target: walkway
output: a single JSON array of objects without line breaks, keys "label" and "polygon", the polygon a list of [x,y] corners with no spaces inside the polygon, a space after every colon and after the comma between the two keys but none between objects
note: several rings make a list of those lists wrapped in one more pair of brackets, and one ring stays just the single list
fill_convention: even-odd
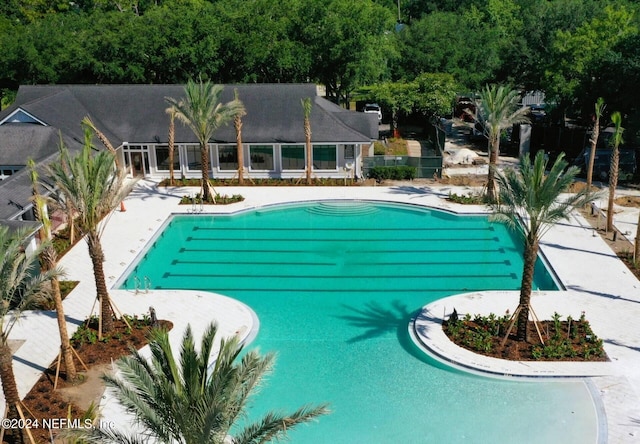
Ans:
[{"label": "walkway", "polygon": [[[547,295],[548,307],[537,302],[546,296],[534,297],[534,306],[541,317],[558,305],[557,312],[578,316],[584,309],[596,333],[605,340],[605,348],[612,361],[595,370],[587,370],[587,374],[608,374],[593,379],[601,393],[606,408],[609,443],[626,443],[640,441],[640,397],[640,338],[637,332],[637,321],[640,317],[640,282],[633,277],[598,236],[594,237],[584,220],[576,216],[568,223],[558,225],[546,236],[542,251],[570,293]],[[170,214],[185,211],[191,207],[178,206],[180,196],[196,192],[188,188],[169,190],[142,180],[126,200],[126,212],[115,212],[110,219],[103,235],[107,283],[111,287],[157,232]],[[205,212],[231,212],[284,202],[323,199],[360,199],[383,200],[433,206],[463,213],[482,212],[482,207],[457,205],[445,200],[449,193],[468,193],[470,189],[463,187],[428,186],[410,183],[393,187],[283,187],[227,188],[221,191],[227,194],[242,194],[247,200],[233,205],[203,208]],[[111,294],[120,311],[132,314],[144,314],[152,304],[159,318],[168,318],[177,326],[171,332],[173,342],[181,337],[184,326],[189,322],[199,331],[214,318],[220,322],[224,332],[248,337],[256,326],[251,310],[225,297],[213,297],[203,292],[184,292],[152,291],[147,294],[112,289]],[[11,334],[11,339],[25,341],[14,354],[15,372],[21,396],[26,395],[41,373],[57,356],[59,341],[54,312],[28,313]],[[61,262],[71,280],[79,280],[80,284],[64,301],[69,328],[72,332],[89,314],[94,301],[95,289],[86,243],[81,242],[66,255]],[[485,305],[492,295],[484,294],[477,297],[460,296],[454,301],[446,299],[441,302],[448,308],[455,306],[458,312],[487,310],[502,311],[516,306]],[[438,323],[444,310],[435,309],[433,322]],[[502,364],[488,363],[496,373],[508,373],[497,367]],[[465,360],[447,352],[448,358],[465,364]],[[559,367],[551,367],[544,374],[560,372]],[[437,328],[426,327],[425,331],[436,332]],[[0,409],[5,405],[0,394]]]}]

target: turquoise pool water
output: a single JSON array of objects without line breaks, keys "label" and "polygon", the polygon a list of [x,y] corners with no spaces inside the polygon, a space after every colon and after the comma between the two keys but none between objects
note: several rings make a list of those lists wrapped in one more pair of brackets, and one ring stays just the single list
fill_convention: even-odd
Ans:
[{"label": "turquoise pool water", "polygon": [[[529,382],[489,379],[461,373],[427,359],[412,343],[406,330],[411,317],[422,306],[441,297],[468,291],[519,288],[522,264],[520,247],[503,225],[490,223],[485,216],[459,216],[409,205],[334,201],[263,208],[230,216],[175,216],[125,280],[122,288],[134,288],[134,278],[147,277],[155,288],[208,290],[236,298],[253,308],[261,321],[259,335],[250,346],[278,353],[276,369],[251,409],[256,414],[272,409],[292,410],[306,403],[330,402],[333,413],[291,433],[292,443],[390,443],[463,442],[574,443],[595,442],[597,420],[592,400],[584,382]],[[536,272],[536,286],[542,289],[556,289],[550,274],[541,265]]]}]

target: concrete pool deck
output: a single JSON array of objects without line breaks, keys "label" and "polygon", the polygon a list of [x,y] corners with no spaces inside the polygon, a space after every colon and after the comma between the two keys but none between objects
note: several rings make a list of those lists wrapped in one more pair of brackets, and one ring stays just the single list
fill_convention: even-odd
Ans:
[{"label": "concrete pool deck", "polygon": [[[636,333],[640,314],[640,283],[579,215],[555,227],[543,239],[541,250],[568,291],[536,294],[533,299],[533,307],[542,319],[555,312],[576,317],[584,310],[596,334],[605,341],[605,349],[611,361],[606,363],[570,363],[581,368],[566,370],[566,363],[541,363],[545,367],[533,374],[548,376],[590,376],[600,394],[606,414],[608,443],[640,442],[640,336]],[[120,312],[143,315],[152,304],[159,318],[171,320],[176,327],[172,331],[172,341],[179,341],[186,323],[191,323],[197,335],[212,319],[210,313],[220,323],[223,334],[239,334],[246,339],[255,327],[251,310],[225,297],[213,297],[205,292],[144,291],[144,284],[139,293],[112,289],[116,282],[159,230],[169,214],[190,212],[229,213],[279,203],[325,199],[353,199],[390,201],[430,206],[460,213],[484,213],[483,207],[456,205],[444,199],[451,193],[467,193],[470,188],[413,184],[391,187],[229,187],[218,189],[223,194],[242,194],[246,201],[224,206],[195,207],[178,205],[179,197],[197,192],[194,188],[165,189],[150,181],[140,181],[125,202],[126,212],[116,211],[110,218],[103,236],[105,274],[112,298]],[[510,367],[505,371],[505,361],[495,360],[486,363],[476,355],[466,356],[445,337],[436,335],[438,322],[455,307],[459,313],[503,313],[507,309],[513,310],[517,304],[517,293],[507,296],[514,299],[497,301],[495,295],[505,296],[504,292],[488,292],[455,296],[438,301],[428,308],[433,324],[421,324],[416,330],[425,334],[421,341],[433,350],[440,350],[447,360],[469,367],[476,361],[496,374],[519,374]],[[23,341],[14,354],[14,367],[20,395],[25,396],[43,371],[57,356],[60,344],[54,312],[28,312],[12,331],[11,340]],[[86,243],[80,241],[60,262],[70,280],[79,280],[80,284],[64,301],[69,330],[73,331],[91,312],[96,292]],[[104,399],[103,414],[108,414],[110,402]],[[532,363],[512,363],[516,367],[529,367]],[[0,407],[4,407],[4,399],[0,393]],[[182,298],[181,304],[176,303],[176,297]]]}]

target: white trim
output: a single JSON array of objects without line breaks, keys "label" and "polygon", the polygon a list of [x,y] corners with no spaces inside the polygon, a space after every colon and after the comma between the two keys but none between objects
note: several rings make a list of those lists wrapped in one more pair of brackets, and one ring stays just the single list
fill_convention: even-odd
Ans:
[{"label": "white trim", "polygon": [[[17,108],[17,109],[0,121],[0,125],[7,123],[37,123],[43,126],[49,126],[48,124],[21,108]],[[33,121],[14,120],[10,120],[18,114],[23,114]]]}]

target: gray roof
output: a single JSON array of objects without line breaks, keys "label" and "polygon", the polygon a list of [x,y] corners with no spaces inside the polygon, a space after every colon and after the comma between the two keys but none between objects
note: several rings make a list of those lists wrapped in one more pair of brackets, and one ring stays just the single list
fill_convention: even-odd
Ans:
[{"label": "gray roof", "polygon": [[[184,96],[184,85],[29,85],[20,87],[15,102],[0,113],[0,122],[20,109],[48,126],[43,126],[36,123],[6,123],[0,126],[0,165],[25,165],[28,157],[34,158],[42,171],[46,164],[56,159],[61,135],[71,152],[80,148],[84,137],[81,120],[88,115],[115,147],[127,143],[167,143],[169,118],[165,111],[168,106],[165,97],[180,99]],[[378,123],[375,115],[346,110],[317,95],[316,85],[311,84],[240,84],[225,86],[220,100],[227,102],[233,100],[235,89],[247,112],[243,119],[243,143],[300,143],[305,141],[301,100],[312,97],[311,123],[312,143],[368,143],[378,137]],[[28,170],[24,169],[0,182],[0,222],[19,217],[27,209],[31,207],[31,184]],[[235,128],[231,124],[219,129],[214,135],[213,142],[236,143]],[[189,128],[176,122],[176,143],[197,143],[197,139]],[[96,148],[103,147],[95,140]]]},{"label": "gray roof", "polygon": [[[65,135],[82,140],[82,130],[80,122],[85,116],[90,116],[98,128],[104,132],[114,146],[120,146],[123,142],[136,143],[167,142],[169,118],[165,111],[167,107],[165,97],[182,98],[185,85],[43,85],[39,86],[21,86],[15,101],[11,108],[0,114],[0,120],[13,110],[19,107],[47,124],[59,128]],[[313,97],[311,116],[312,139],[314,143],[336,143],[340,142],[365,143],[377,138],[377,121],[369,115],[345,110],[318,96],[314,84],[242,84],[238,85],[225,85],[221,100],[225,102],[232,101],[236,90],[248,113],[243,118],[243,143],[304,142],[302,98]],[[214,141],[225,143],[235,143],[235,132],[232,124],[219,129],[214,135]],[[188,127],[178,123],[176,127],[176,143],[198,143]]]},{"label": "gray roof", "polygon": [[59,131],[53,127],[47,127],[37,124],[8,123],[0,126],[0,165],[26,165],[27,158],[29,157],[37,161],[57,152],[60,139]]}]

